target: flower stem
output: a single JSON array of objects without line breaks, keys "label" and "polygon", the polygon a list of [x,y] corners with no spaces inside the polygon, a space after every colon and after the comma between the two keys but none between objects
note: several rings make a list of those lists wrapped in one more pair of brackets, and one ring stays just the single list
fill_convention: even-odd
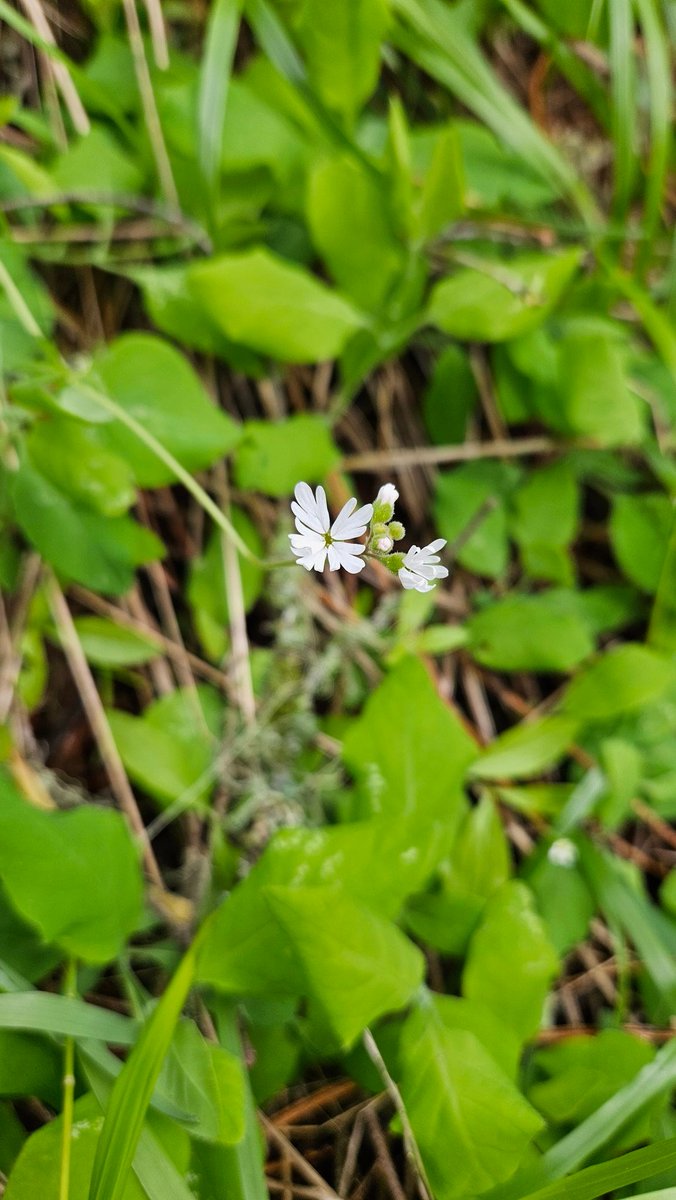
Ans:
[{"label": "flower stem", "polygon": [[[62,1116],[62,1133],[59,1187],[59,1200],[69,1200],[72,1134],[75,1080],[74,1070],[75,1060],[75,1045],[73,1037],[66,1037],[64,1045],[64,1070],[62,1084],[63,1091]],[[63,994],[71,997],[76,994],[76,982],[77,968],[75,959],[71,957],[67,960],[64,975]]]}]

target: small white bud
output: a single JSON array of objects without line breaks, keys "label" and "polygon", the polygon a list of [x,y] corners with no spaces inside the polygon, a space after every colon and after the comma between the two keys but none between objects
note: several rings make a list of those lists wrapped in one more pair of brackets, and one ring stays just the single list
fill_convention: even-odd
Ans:
[{"label": "small white bud", "polygon": [[389,553],[393,548],[394,543],[392,538],[388,536],[384,536],[377,539],[376,546],[377,550],[382,553]]},{"label": "small white bud", "polygon": [[552,843],[547,853],[548,860],[554,865],[566,868],[570,868],[576,865],[578,858],[578,850],[574,843],[568,838],[558,838]]},{"label": "small white bud", "polygon": [[399,497],[399,493],[394,484],[390,483],[385,483],[379,490],[376,500],[376,504],[385,504],[390,505],[393,509],[395,504]]}]

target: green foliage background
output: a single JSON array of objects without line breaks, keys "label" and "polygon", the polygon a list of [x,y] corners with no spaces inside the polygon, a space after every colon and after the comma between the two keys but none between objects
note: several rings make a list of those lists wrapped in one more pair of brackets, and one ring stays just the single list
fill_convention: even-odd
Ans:
[{"label": "green foliage background", "polygon": [[[392,1157],[432,1200],[676,1195],[676,972],[675,535],[676,295],[670,42],[676,26],[671,0],[456,0],[217,0],[209,6],[88,0],[47,9],[0,0],[0,584],[0,1178],[7,1200],[259,1200],[267,1194],[257,1104],[271,1111],[321,1078],[350,1077],[366,1096],[382,1093]],[[332,509],[395,478],[408,542],[447,538],[452,578],[429,596],[404,593],[373,566],[354,579],[318,579],[286,564],[290,493],[299,479],[326,485]],[[339,1154],[320,1186],[334,1200],[342,1167]]]}]

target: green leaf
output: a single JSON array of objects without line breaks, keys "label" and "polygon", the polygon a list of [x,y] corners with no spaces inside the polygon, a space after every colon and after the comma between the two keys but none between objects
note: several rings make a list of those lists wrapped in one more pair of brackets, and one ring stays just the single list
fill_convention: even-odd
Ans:
[{"label": "green leaf", "polygon": [[66,811],[42,811],[25,802],[6,775],[0,775],[0,876],[14,906],[25,919],[38,928],[45,941],[58,943],[67,953],[91,963],[106,963],[115,957],[140,919],[142,881],[138,854],[123,818],[118,813],[89,805]]},{"label": "green leaf", "polygon": [[484,749],[477,761],[469,766],[470,777],[481,779],[527,779],[555,766],[565,754],[573,739],[578,728],[577,721],[571,717],[554,715],[520,723],[499,736]]},{"label": "green leaf", "polygon": [[137,1023],[117,1013],[100,1008],[69,996],[32,991],[7,994],[0,994],[0,1029],[25,1030],[36,1031],[81,1039],[93,1039],[120,1046],[131,1045],[136,1040],[138,1029]]},{"label": "green leaf", "polygon": [[[29,268],[23,249],[6,239],[0,240],[0,264],[6,271],[45,336],[50,333],[54,319],[52,302],[45,286],[35,273]],[[0,346],[2,350],[2,371],[14,372],[35,357],[39,344],[33,336],[29,334],[19,320],[2,283],[0,283]]]},{"label": "green leaf", "polygon": [[520,548],[526,572],[536,578],[551,578],[555,582],[571,582],[572,571],[564,551],[575,538],[578,520],[579,489],[573,468],[563,459],[556,463],[533,471],[511,496],[512,512],[510,531]]},{"label": "green leaf", "polygon": [[333,440],[328,425],[319,414],[295,414],[281,422],[248,421],[243,428],[243,436],[235,457],[235,478],[239,487],[278,496],[289,495],[298,481],[302,479],[315,483],[324,480],[329,471],[341,460]]},{"label": "green leaf", "polygon": [[217,0],[210,13],[201,69],[198,102],[199,163],[207,181],[212,187],[216,181],[220,165],[223,135],[232,66],[239,28],[241,6],[239,0]]},{"label": "green leaf", "polygon": [[317,362],[338,356],[348,340],[363,324],[363,317],[351,304],[307,272],[263,248],[237,254],[225,255],[191,267],[188,280],[196,300],[227,337],[261,352],[288,362]]},{"label": "green leaf", "polygon": [[[95,427],[61,414],[53,414],[47,419],[36,423],[26,440],[30,459],[39,472],[60,491],[70,496],[75,502],[106,516],[119,516],[135,502],[136,492],[132,473],[125,460],[102,445]],[[60,449],[58,455],[54,454],[55,445]]]},{"label": "green leaf", "polygon": [[193,1138],[228,1145],[238,1142],[244,1134],[244,1082],[242,1068],[238,1057],[216,1044],[206,1042],[192,1021],[180,1021],[176,1028],[170,1050],[163,1063],[158,1082],[164,1096],[168,1097],[178,1108],[190,1113],[194,1117]]},{"label": "green leaf", "polygon": [[508,671],[523,670],[564,672],[570,670],[594,651],[594,644],[586,622],[555,592],[544,592],[531,596],[511,594],[492,604],[470,618],[467,627],[470,637],[469,648],[474,658],[482,665]]},{"label": "green leaf", "polygon": [[[229,614],[223,546],[224,535],[217,529],[212,529],[203,554],[191,561],[187,594],[193,613],[193,618],[199,638],[208,656],[215,661],[222,659],[227,650],[229,642]],[[259,565],[240,555],[238,561],[245,612],[249,611],[259,597],[263,585],[264,573]],[[264,555],[264,544],[256,527],[245,511],[231,507],[229,518],[235,530],[258,559]]]},{"label": "green leaf", "polygon": [[653,492],[636,495],[620,495],[615,498],[609,526],[610,539],[614,555],[625,576],[643,590],[652,594],[656,592],[664,562],[673,520],[673,505],[665,493]]},{"label": "green leaf", "polygon": [[370,311],[378,311],[403,268],[403,248],[397,241],[389,213],[387,192],[380,180],[352,158],[338,157],[319,162],[310,175],[307,193],[307,216],[312,239],[337,285],[361,307]]},{"label": "green leaf", "polygon": [[343,1047],[349,1047],[369,1024],[385,1013],[398,1011],[405,1006],[422,980],[425,962],[420,951],[392,924],[351,899],[338,887],[293,887],[268,886],[265,895],[275,917],[292,945],[302,965],[308,997],[316,1004],[331,1032]]},{"label": "green leaf", "polygon": [[550,257],[530,254],[507,260],[486,260],[478,267],[466,268],[436,284],[432,291],[427,314],[427,321],[460,340],[471,341],[500,342],[520,335],[534,328],[548,316],[578,269],[581,253],[576,249]]},{"label": "green leaf", "polygon": [[124,1200],[131,1166],[137,1147],[154,1087],[163,1062],[169,1049],[176,1025],[194,979],[199,951],[209,927],[207,921],[190,948],[185,954],[170,983],[142,1031],[138,1041],[113,1087],[95,1155],[88,1200]]},{"label": "green leaf", "polygon": [[148,662],[160,655],[162,650],[155,641],[133,630],[117,624],[112,620],[95,616],[76,617],[74,622],[82,648],[89,662],[96,666],[107,668],[133,666]]},{"label": "green leaf", "polygon": [[498,1015],[487,1006],[479,1001],[470,1001],[463,997],[429,993],[426,999],[433,1004],[435,1017],[447,1028],[453,1030],[458,1029],[472,1034],[495,1061],[507,1077],[516,1081],[521,1055],[521,1047],[518,1039]]},{"label": "green leaf", "polygon": [[423,408],[426,428],[432,441],[439,444],[464,442],[468,419],[475,407],[478,395],[476,384],[467,355],[461,347],[452,344],[441,353],[434,366],[432,376],[423,398]]},{"label": "green leaf", "polygon": [[46,1039],[30,1033],[0,1028],[0,1097],[36,1096],[56,1109],[60,1103],[62,1085],[62,1063],[58,1048]]},{"label": "green leaf", "polygon": [[133,585],[136,566],[162,557],[164,546],[154,534],[125,516],[106,518],[95,512],[77,505],[28,464],[24,464],[14,477],[12,485],[12,498],[17,523],[27,538],[62,577],[111,595],[123,594]]},{"label": "green leaf", "polygon": [[631,642],[611,649],[579,673],[567,687],[562,703],[562,709],[580,721],[604,721],[641,708],[660,697],[673,681],[673,666],[667,658],[644,646]]},{"label": "green leaf", "polygon": [[[96,362],[96,372],[110,396],[131,416],[139,422],[188,470],[197,470],[209,466],[234,448],[239,438],[239,430],[234,421],[213,404],[186,358],[165,341],[150,334],[132,333],[119,337]],[[159,486],[173,481],[175,475],[134,434],[116,420],[100,427],[102,440],[129,464],[138,483],[145,487]]]},{"label": "green leaf", "polygon": [[503,1021],[523,1040],[532,1036],[540,1026],[545,999],[551,982],[559,967],[558,959],[547,937],[541,921],[535,912],[531,894],[524,884],[514,881],[504,884],[488,901],[481,924],[472,938],[463,974],[463,994],[469,999],[482,1001],[498,1013]]},{"label": "green leaf", "polygon": [[228,996],[298,996],[302,994],[304,981],[300,963],[288,939],[280,935],[280,927],[253,872],[251,876],[240,883],[215,911],[199,962],[198,982],[207,984]]},{"label": "green leaf", "polygon": [[558,1044],[539,1051],[534,1055],[533,1066],[538,1073],[545,1076],[544,1081],[533,1084],[528,1093],[530,1101],[541,1111],[548,1121],[557,1124],[572,1124],[584,1120],[638,1074],[639,1070],[655,1058],[655,1050],[648,1042],[617,1029],[604,1029],[594,1037],[572,1037]]},{"label": "green leaf", "polygon": [[454,124],[438,133],[435,141],[431,159],[415,214],[415,224],[418,235],[424,239],[433,238],[461,216],[465,207],[465,177],[461,145],[458,130]]},{"label": "green leaf", "polygon": [[310,84],[327,108],[337,112],[349,123],[374,90],[380,71],[380,44],[388,22],[388,6],[386,0],[348,0],[328,7],[319,0],[304,0],[299,32],[305,55]]},{"label": "green leaf", "polygon": [[[503,574],[507,566],[509,554],[508,527],[505,499],[520,476],[518,470],[512,465],[494,461],[469,463],[438,477],[434,510],[440,533],[452,544],[458,539],[462,541],[456,560],[464,567],[484,577],[497,578]],[[470,536],[466,536],[468,529],[478,521]]]},{"label": "green leaf", "polygon": [[[576,945],[586,939],[590,921],[596,911],[596,901],[577,861],[570,864],[553,861],[542,845],[539,852],[536,850],[524,872],[524,878],[534,895],[549,938],[558,955],[563,957]],[[573,855],[577,856],[577,848],[573,842]]]},{"label": "green leaf", "polygon": [[440,699],[426,670],[418,660],[409,657],[396,666],[368,700],[361,716],[350,725],[342,751],[346,763],[362,784],[363,811],[393,815],[417,812],[421,818],[446,814],[451,821],[461,808],[460,784],[466,768],[476,755],[476,746],[450,708]]},{"label": "green leaf", "polygon": [[570,430],[582,436],[592,437],[602,445],[633,444],[641,441],[643,434],[643,423],[639,399],[629,390],[624,372],[622,349],[615,339],[601,333],[596,329],[574,328],[566,333],[559,346],[559,366],[564,414]]},{"label": "green leaf", "polygon": [[76,140],[52,165],[51,171],[56,191],[85,193],[94,196],[103,193],[109,195],[133,195],[143,188],[144,177],[135,157],[124,151],[116,139],[102,125],[95,125],[87,135]]},{"label": "green leaf", "polygon": [[218,747],[216,736],[222,713],[222,702],[212,689],[202,686],[195,690],[179,689],[153,702],[139,718],[117,710],[108,711],[110,726],[124,764],[131,778],[155,799],[165,804],[174,801],[190,789],[194,804],[207,798],[213,784],[211,769],[215,762]]},{"label": "green leaf", "polygon": [[659,580],[648,632],[648,642],[656,649],[666,654],[676,654],[676,515],[675,515]]},{"label": "green leaf", "polygon": [[531,1140],[542,1126],[542,1121],[473,1033],[460,1028],[448,1028],[429,1002],[407,1018],[402,1037],[402,1072],[398,1083],[434,1195],[439,1200],[456,1200],[485,1191],[489,1186],[509,1177],[522,1159]]},{"label": "green leaf", "polygon": [[[62,1117],[58,1117],[34,1133],[25,1144],[12,1173],[5,1195],[10,1200],[34,1200],[37,1195],[46,1200],[60,1200],[59,1181],[59,1165],[61,1153]],[[95,1153],[103,1122],[103,1118],[98,1104],[90,1093],[76,1100],[71,1137],[71,1153],[70,1200],[87,1200],[89,1182]],[[136,1179],[131,1178],[120,1194],[122,1200],[144,1200],[146,1194]]]}]

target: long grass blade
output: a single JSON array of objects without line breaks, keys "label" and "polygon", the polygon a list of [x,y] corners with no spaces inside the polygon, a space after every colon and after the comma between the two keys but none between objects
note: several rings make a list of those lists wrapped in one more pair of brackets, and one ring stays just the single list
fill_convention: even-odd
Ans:
[{"label": "long grass blade", "polygon": [[193,983],[201,940],[209,926],[207,921],[180,963],[168,987],[143,1030],[123,1070],[114,1084],[97,1148],[88,1200],[121,1200],[142,1130],[153,1089],[171,1042],[175,1027]]},{"label": "long grass blade", "polygon": [[[662,1142],[630,1152],[609,1162],[594,1165],[536,1191],[521,1195],[521,1200],[595,1200],[613,1190],[641,1181],[668,1170],[672,1170],[676,1165],[676,1138],[671,1138]],[[669,1188],[649,1193],[641,1193],[635,1200],[676,1200],[676,1189]]]},{"label": "long grass blade", "polygon": [[672,137],[672,111],[673,93],[668,36],[655,0],[635,0],[636,11],[643,36],[650,103],[650,150],[646,167],[646,182],[643,214],[641,223],[642,239],[637,258],[636,271],[641,276],[651,259],[654,241],[659,226],[661,205],[663,201],[669,166]]},{"label": "long grass blade", "polygon": [[210,13],[200,74],[198,98],[198,155],[201,168],[209,186],[212,190],[218,177],[229,87],[242,7],[240,0],[217,0]]},{"label": "long grass blade", "polygon": [[81,1039],[92,1039],[115,1045],[132,1045],[138,1036],[138,1024],[119,1014],[102,1009],[73,997],[35,991],[0,995],[0,1028],[36,1031]]},{"label": "long grass blade", "polygon": [[394,28],[392,36],[399,49],[450,90],[494,132],[498,138],[533,166],[562,196],[566,196],[574,203],[587,226],[592,227],[599,223],[600,217],[594,201],[586,186],[563,156],[541,133],[524,110],[502,85],[453,10],[436,0],[393,0],[393,10],[403,24]]},{"label": "long grass blade", "polygon": [[616,219],[622,219],[626,217],[632,197],[637,173],[638,161],[636,151],[636,113],[637,109],[636,76],[633,42],[634,24],[631,0],[613,0],[608,6],[610,29],[609,57],[611,73],[612,118],[611,122],[614,154],[614,171],[613,214]]}]

